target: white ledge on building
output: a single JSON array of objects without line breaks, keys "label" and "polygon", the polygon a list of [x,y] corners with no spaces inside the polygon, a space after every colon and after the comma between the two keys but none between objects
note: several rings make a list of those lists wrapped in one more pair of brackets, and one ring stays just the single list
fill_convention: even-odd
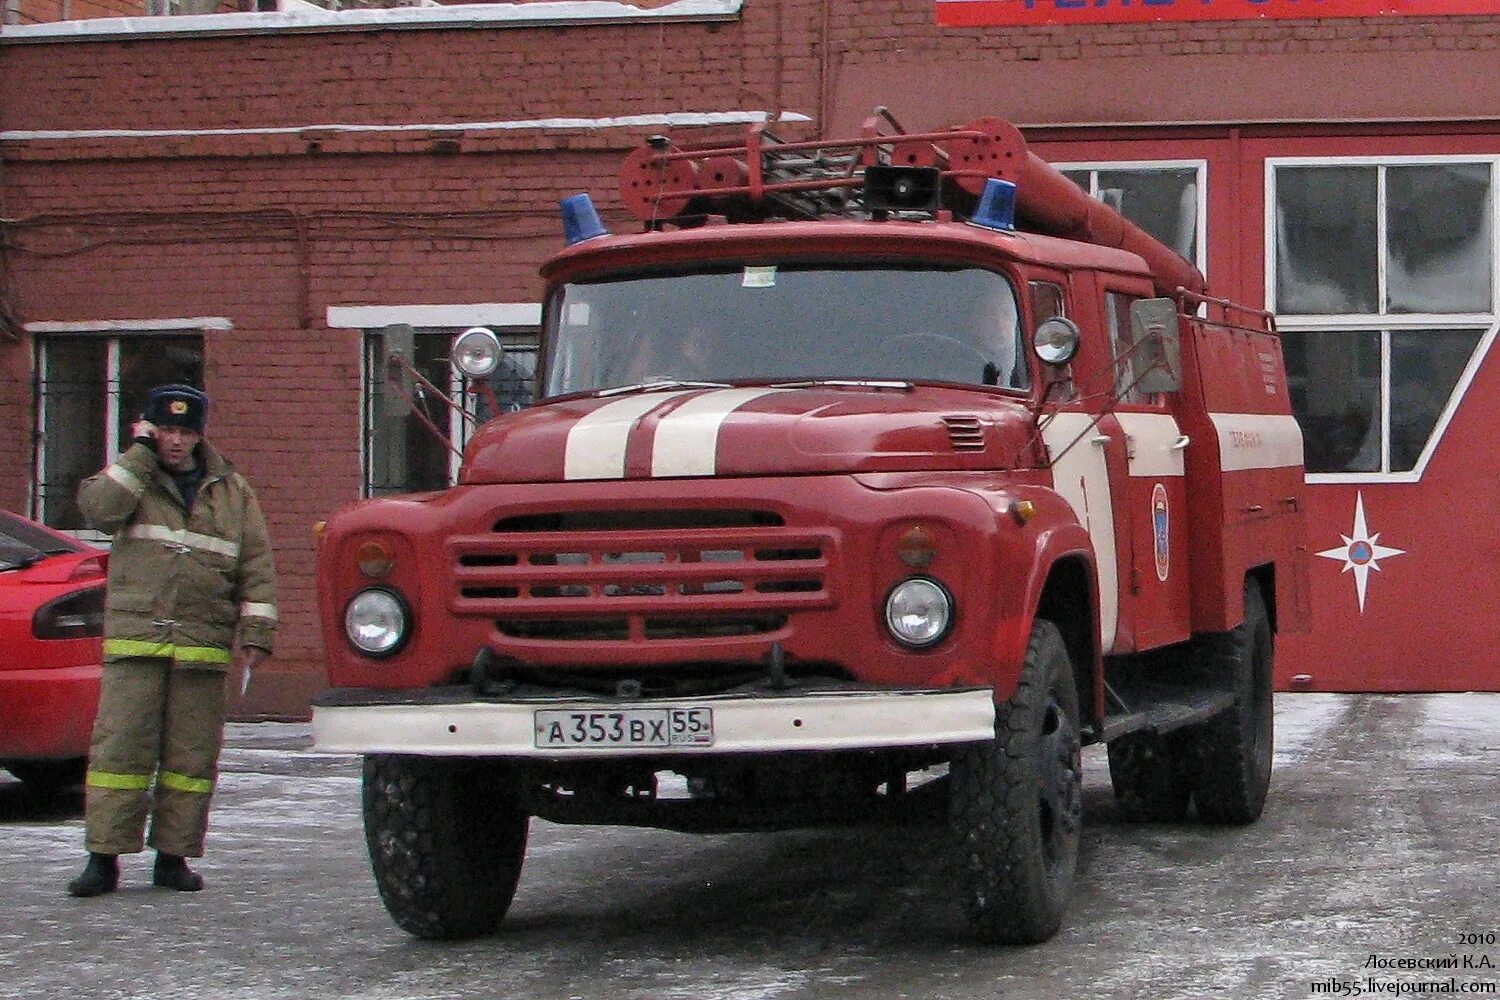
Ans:
[{"label": "white ledge on building", "polygon": [[541,323],[541,307],[539,303],[463,303],[455,304],[370,305],[360,306],[328,306],[325,320],[330,329],[376,329],[395,324],[405,324],[418,328],[442,328],[481,325],[504,327],[534,327]]},{"label": "white ledge on building", "polygon": [[[379,124],[353,124],[331,123],[260,127],[191,129],[103,129],[67,130],[23,129],[0,131],[0,141],[33,141],[182,138],[190,137],[300,134],[304,132],[351,133],[475,133],[536,130],[563,130],[581,132],[617,128],[647,127],[682,128],[721,126],[769,122],[773,116],[766,111],[736,111],[714,112],[677,112],[601,117],[565,117],[481,122]],[[796,112],[783,112],[775,119],[781,122],[811,122],[810,116]]]},{"label": "white ledge on building", "polygon": [[265,12],[86,19],[0,27],[0,43],[121,40],[125,38],[190,37],[219,34],[229,35],[400,29],[525,28],[606,25],[638,23],[727,21],[737,19],[744,0],[678,0],[650,10],[607,0],[570,0],[519,4],[470,4],[331,11],[300,2],[293,9]]},{"label": "white ledge on building", "polygon": [[147,332],[161,332],[185,330],[206,331],[228,331],[234,328],[232,321],[226,317],[194,317],[143,319],[126,319],[71,321],[31,321],[23,324],[25,330],[32,334],[61,334]]}]

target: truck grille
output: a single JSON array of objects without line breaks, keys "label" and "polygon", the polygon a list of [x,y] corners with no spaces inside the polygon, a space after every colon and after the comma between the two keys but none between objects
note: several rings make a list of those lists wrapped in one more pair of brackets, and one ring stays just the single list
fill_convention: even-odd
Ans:
[{"label": "truck grille", "polygon": [[642,641],[750,636],[781,630],[791,612],[833,605],[828,586],[833,537],[826,529],[788,529],[777,515],[765,511],[657,510],[639,511],[575,512],[514,517],[498,522],[491,533],[459,536],[449,539],[455,590],[452,599],[454,613],[492,617],[500,634],[535,641]]},{"label": "truck grille", "polygon": [[[777,631],[786,626],[786,615],[763,615],[759,616],[711,616],[675,618],[643,617],[642,629],[646,640],[697,638],[721,638],[763,634]],[[628,641],[631,635],[629,618],[598,618],[594,619],[551,619],[499,621],[497,627],[501,634],[517,638],[568,641]]]}]

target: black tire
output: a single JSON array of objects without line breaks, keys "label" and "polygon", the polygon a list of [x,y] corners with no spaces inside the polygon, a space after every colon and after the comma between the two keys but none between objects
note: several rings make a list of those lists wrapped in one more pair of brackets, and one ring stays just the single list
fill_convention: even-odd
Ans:
[{"label": "black tire", "polygon": [[529,817],[517,806],[513,787],[507,784],[505,770],[489,762],[390,755],[369,755],[364,760],[362,797],[366,841],[373,872],[383,902],[398,927],[423,939],[466,939],[494,932],[508,909],[518,883],[527,840]]},{"label": "black tire", "polygon": [[1069,899],[1076,870],[1082,820],[1082,775],[1078,701],[1072,665],[1058,628],[1040,618],[1034,624],[1017,691],[1004,705],[997,706],[996,740],[960,749],[951,764],[950,820],[957,843],[960,883],[967,915],[978,938],[986,943],[1031,944],[1048,940],[1059,928]]},{"label": "black tire", "polygon": [[1198,663],[1232,685],[1236,705],[1189,732],[1193,743],[1193,791],[1199,818],[1211,824],[1242,825],[1255,821],[1262,814],[1269,788],[1274,744],[1274,706],[1272,690],[1273,639],[1265,603],[1258,585],[1251,581],[1245,588],[1245,620],[1236,629],[1196,639]]},{"label": "black tire", "polygon": [[7,761],[0,765],[10,772],[33,792],[43,796],[54,796],[78,786],[83,782],[87,768],[87,758],[81,757],[61,760],[41,761]]},{"label": "black tire", "polygon": [[1163,736],[1150,733],[1138,733],[1122,737],[1108,744],[1108,761],[1115,798],[1121,816],[1128,821],[1168,823],[1181,821],[1186,816],[1192,789],[1192,780],[1183,739],[1174,734]]}]

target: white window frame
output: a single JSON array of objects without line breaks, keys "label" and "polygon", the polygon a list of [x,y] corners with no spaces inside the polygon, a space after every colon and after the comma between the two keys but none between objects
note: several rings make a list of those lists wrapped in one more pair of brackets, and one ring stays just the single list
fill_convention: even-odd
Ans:
[{"label": "white window frame", "polygon": [[[462,329],[479,326],[491,329],[503,341],[520,336],[540,338],[541,303],[513,302],[503,303],[388,305],[378,306],[329,306],[325,320],[330,328],[360,330],[358,345],[361,376],[361,414],[358,428],[361,488],[361,496],[373,496],[369,473],[369,441],[373,431],[369,402],[374,387],[371,370],[366,358],[369,336],[389,326],[404,324],[410,326],[419,337],[424,331]],[[449,438],[461,450],[476,426],[467,415],[449,409]],[[449,453],[448,483],[456,483],[461,465],[460,455]],[[451,397],[462,387],[458,375],[450,369],[448,392]]]},{"label": "white window frame", "polygon": [[1195,260],[1191,262],[1206,276],[1207,269],[1208,160],[1204,159],[1169,159],[1165,160],[1100,160],[1055,162],[1051,165],[1059,171],[1073,172],[1090,171],[1089,195],[1098,198],[1098,171],[1139,172],[1191,169],[1196,172],[1197,181],[1195,219]]},{"label": "white window frame", "polygon": [[183,37],[221,35],[454,28],[517,29],[545,27],[564,28],[598,26],[730,22],[739,20],[743,0],[695,0],[690,4],[646,8],[612,0],[594,0],[590,2],[500,5],[480,3],[377,9],[328,10],[304,0],[278,0],[276,11],[136,16],[6,26],[7,43],[37,43],[56,40],[111,40],[150,37]]},{"label": "white window frame", "polygon": [[[1278,329],[1291,332],[1360,332],[1376,330],[1380,333],[1381,391],[1381,466],[1389,464],[1390,434],[1389,392],[1390,336],[1393,331],[1434,329],[1480,331],[1480,339],[1412,470],[1401,471],[1308,473],[1305,480],[1311,484],[1347,484],[1418,483],[1458,408],[1463,404],[1472,382],[1500,331],[1500,156],[1483,154],[1432,154],[1310,157],[1269,157],[1265,159],[1264,240],[1265,303],[1276,313],[1276,170],[1285,167],[1398,167],[1479,163],[1491,166],[1491,312],[1483,313],[1277,314]],[[1387,286],[1387,172],[1377,170],[1376,224],[1377,228],[1377,309],[1385,309]]]},{"label": "white window frame", "polygon": [[[24,324],[24,329],[32,337],[37,353],[37,387],[32,428],[35,443],[27,502],[30,517],[42,520],[40,484],[47,481],[47,450],[44,445],[47,394],[41,390],[49,380],[50,356],[49,337],[66,336],[106,339],[104,462],[114,462],[123,450],[118,434],[119,414],[120,337],[158,334],[165,337],[196,336],[203,338],[205,357],[208,352],[208,334],[233,329],[231,320],[221,317],[184,318],[74,322],[35,321]],[[108,544],[109,536],[91,529],[73,529],[63,532],[96,544]]]}]

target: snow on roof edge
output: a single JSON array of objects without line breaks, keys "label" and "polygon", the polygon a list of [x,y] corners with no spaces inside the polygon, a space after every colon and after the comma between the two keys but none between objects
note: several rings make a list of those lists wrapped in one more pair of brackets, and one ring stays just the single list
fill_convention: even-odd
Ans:
[{"label": "snow on roof edge", "polygon": [[738,17],[744,0],[678,0],[649,10],[610,0],[559,0],[524,4],[473,4],[332,11],[298,5],[296,10],[218,14],[126,17],[62,21],[39,24],[0,26],[0,44],[9,43],[118,40],[123,38],[192,37],[232,34],[407,28],[523,28],[622,24],[634,22],[731,20]]},{"label": "snow on roof edge", "polygon": [[[763,111],[723,111],[719,112],[675,112],[591,118],[574,117],[482,122],[387,124],[345,124],[337,123],[259,127],[159,130],[113,129],[55,130],[0,130],[0,141],[37,141],[86,140],[112,138],[143,139],[215,136],[298,134],[305,132],[356,133],[394,133],[418,131],[427,133],[509,131],[554,129],[579,131],[652,126],[682,128],[769,122],[773,116]],[[812,120],[808,115],[786,110],[776,117],[777,121],[806,123]]]}]

